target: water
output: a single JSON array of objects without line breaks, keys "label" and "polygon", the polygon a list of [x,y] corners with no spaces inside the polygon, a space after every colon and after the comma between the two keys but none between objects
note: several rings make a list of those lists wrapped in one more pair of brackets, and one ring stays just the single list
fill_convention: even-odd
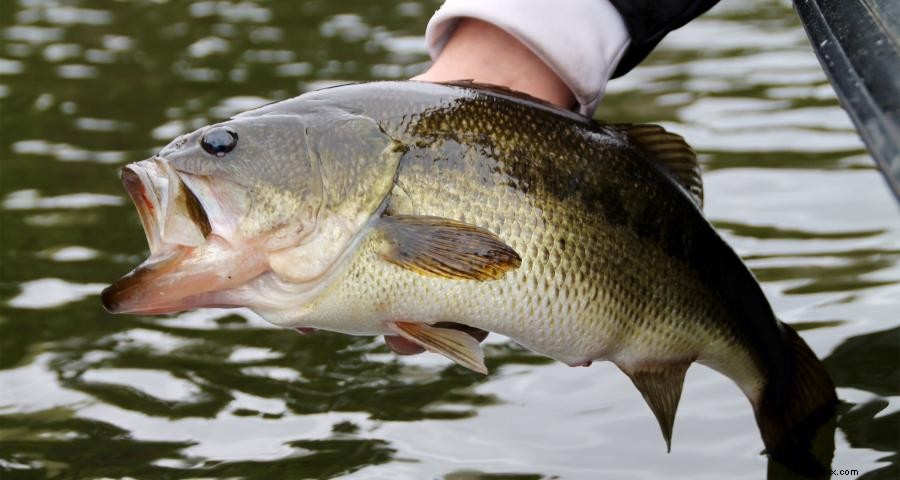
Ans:
[{"label": "water", "polygon": [[[486,351],[492,374],[485,379],[432,355],[398,359],[379,340],[324,333],[308,336],[277,330],[247,313],[211,310],[165,318],[110,316],[99,307],[98,291],[144,258],[146,246],[137,217],[116,177],[120,165],[145,158],[177,134],[262,103],[345,81],[404,78],[421,71],[427,60],[421,35],[436,2],[339,1],[130,2],[10,0],[0,3],[0,346],[0,477],[4,478],[366,478],[525,479],[548,478],[782,478],[786,472],[768,468],[749,404],[729,380],[697,365],[689,372],[675,430],[672,453],[667,455],[653,416],[627,378],[607,363],[576,369],[552,363],[492,335]],[[835,436],[834,478],[899,478],[900,444],[900,219],[898,209],[828,85],[787,2],[726,0],[707,16],[670,37],[645,65],[612,84],[598,116],[616,121],[659,122],[686,137],[698,150],[705,172],[707,215],[755,271],[779,315],[797,328],[828,365],[845,403]]]}]

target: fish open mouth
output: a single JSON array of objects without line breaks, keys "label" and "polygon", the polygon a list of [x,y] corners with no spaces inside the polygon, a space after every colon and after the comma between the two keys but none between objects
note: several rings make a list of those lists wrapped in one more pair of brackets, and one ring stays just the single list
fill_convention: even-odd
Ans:
[{"label": "fish open mouth", "polygon": [[122,182],[132,199],[138,211],[148,242],[152,256],[179,246],[197,246],[202,244],[211,231],[209,219],[203,206],[193,192],[187,187],[178,173],[166,162],[153,157],[152,159],[125,166],[121,173]]},{"label": "fish open mouth", "polygon": [[236,248],[220,234],[214,233],[210,215],[221,224],[228,226],[230,215],[223,209],[207,179],[180,173],[165,159],[156,157],[127,165],[122,169],[121,180],[137,209],[147,240],[150,251],[149,258],[132,271],[105,289],[100,296],[104,306],[110,313],[131,313],[154,314],[167,313],[208,306],[232,306],[219,293],[261,273],[263,269],[263,261],[250,250]]}]

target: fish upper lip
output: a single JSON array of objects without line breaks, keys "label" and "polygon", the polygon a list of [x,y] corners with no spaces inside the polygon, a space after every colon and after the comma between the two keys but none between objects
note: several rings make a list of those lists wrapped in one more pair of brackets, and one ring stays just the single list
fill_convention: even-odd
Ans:
[{"label": "fish upper lip", "polygon": [[150,172],[145,168],[147,164],[140,165],[146,161],[126,165],[121,170],[121,181],[132,200],[138,212],[148,243],[151,253],[159,252],[162,242],[160,228],[162,224],[161,211],[163,203],[156,184],[149,178]]},{"label": "fish upper lip", "polygon": [[[202,224],[191,213],[187,218],[201,233],[203,238],[210,234],[206,207],[198,198],[198,194],[176,169],[163,157],[155,156],[148,159],[124,166],[121,171],[121,180],[124,187],[128,192],[138,212],[145,232],[152,257],[163,254],[182,244],[195,245],[203,239],[195,234],[192,242],[185,243],[184,237],[172,241],[171,232],[167,233],[167,228],[177,221],[184,225],[184,221],[176,216],[184,216],[184,205],[172,207],[177,199],[186,195],[191,196],[192,207],[198,210],[197,214],[204,218]],[[182,203],[186,200],[181,198]]]}]

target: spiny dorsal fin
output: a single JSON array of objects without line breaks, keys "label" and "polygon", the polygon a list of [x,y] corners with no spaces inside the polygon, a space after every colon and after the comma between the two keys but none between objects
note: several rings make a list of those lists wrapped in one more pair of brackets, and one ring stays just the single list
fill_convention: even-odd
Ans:
[{"label": "spiny dorsal fin", "polygon": [[690,195],[699,207],[703,207],[703,189],[700,168],[694,151],[684,140],[682,136],[666,131],[663,127],[652,124],[621,124],[620,126],[625,132],[631,141],[646,154],[652,160],[663,166],[673,177]]},{"label": "spiny dorsal fin", "polygon": [[507,271],[520,267],[521,257],[496,235],[485,229],[450,219],[430,216],[396,215],[382,217],[376,227],[381,236],[378,252],[384,259],[401,267],[422,274],[454,279],[466,279],[482,281],[500,279]]},{"label": "spiny dorsal fin", "polygon": [[626,368],[619,366],[622,371],[626,373],[640,392],[658,420],[662,434],[667,445],[667,450],[671,452],[671,439],[675,417],[681,393],[686,372],[690,362],[643,367],[638,369]]},{"label": "spiny dorsal fin", "polygon": [[478,341],[470,335],[459,330],[435,327],[420,323],[397,321],[389,321],[386,326],[404,338],[420,345],[430,351],[440,354],[469,369],[486,375],[488,371],[484,363],[484,357],[482,349]]}]

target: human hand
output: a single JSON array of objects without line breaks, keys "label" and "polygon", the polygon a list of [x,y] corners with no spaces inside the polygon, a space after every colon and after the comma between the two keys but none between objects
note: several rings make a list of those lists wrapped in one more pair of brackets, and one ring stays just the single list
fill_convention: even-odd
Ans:
[{"label": "human hand", "polygon": [[501,86],[520,91],[566,109],[572,108],[576,99],[569,88],[549,66],[516,38],[494,25],[472,18],[465,18],[460,20],[452,35],[438,57],[426,72],[412,78],[414,80],[435,82],[459,80],[468,80]]}]

